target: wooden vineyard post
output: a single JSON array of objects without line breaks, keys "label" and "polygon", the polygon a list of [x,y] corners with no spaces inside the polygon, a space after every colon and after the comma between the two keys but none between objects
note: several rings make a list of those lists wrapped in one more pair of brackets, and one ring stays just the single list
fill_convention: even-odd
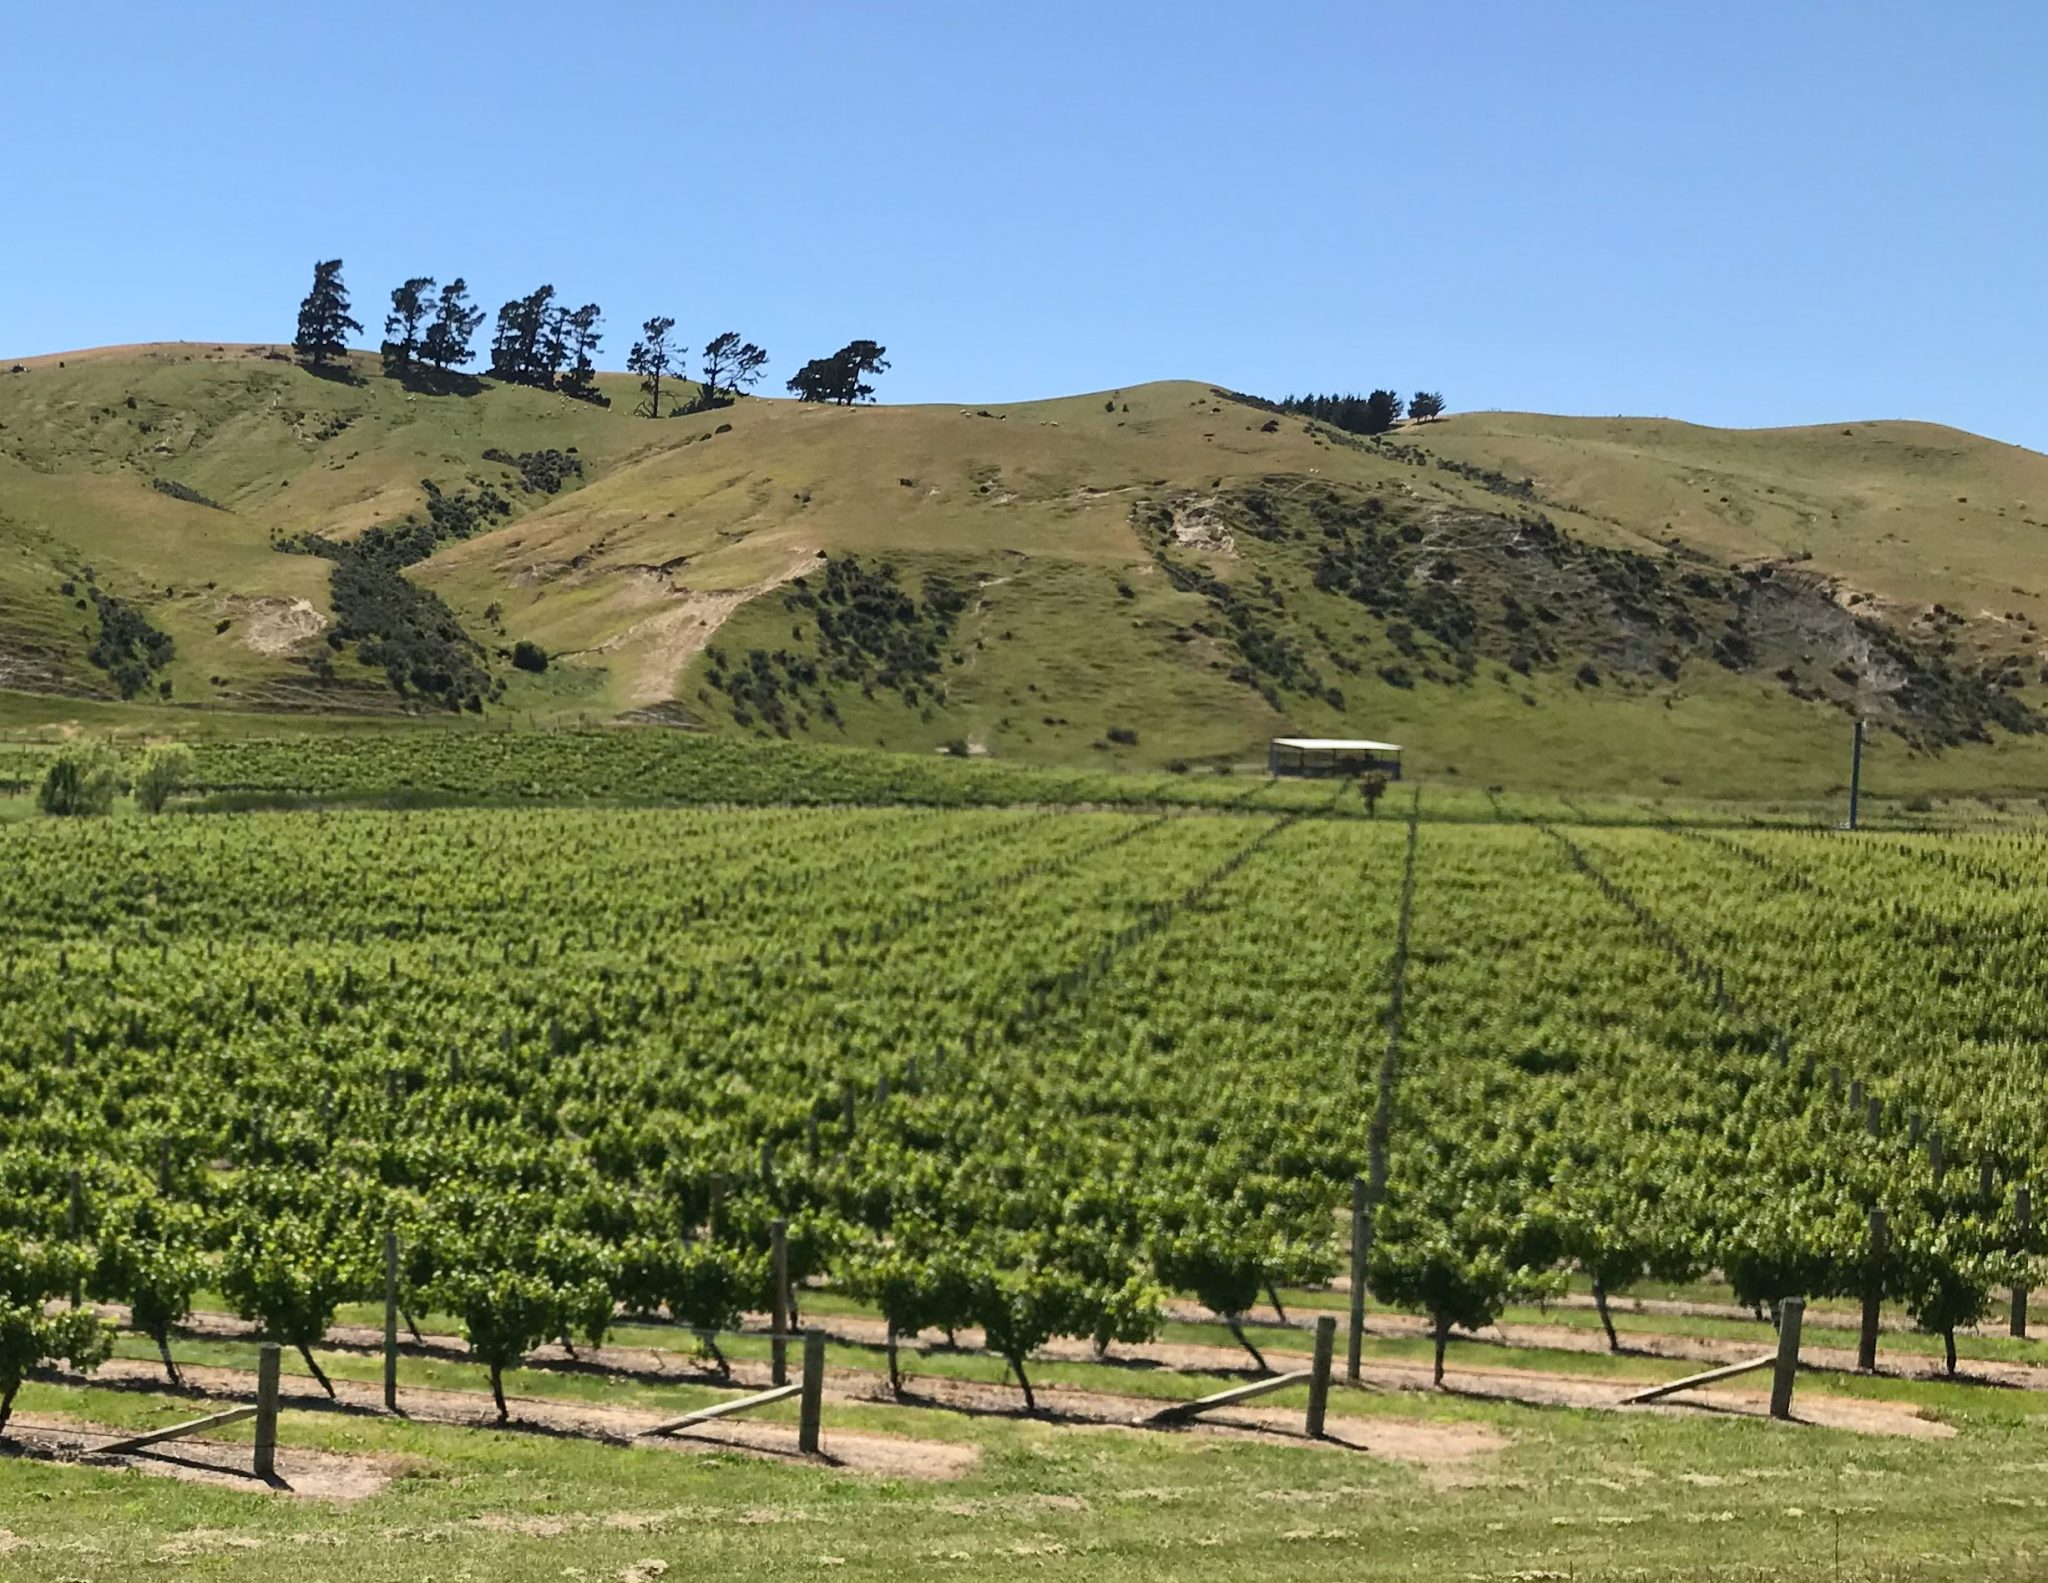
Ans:
[{"label": "wooden vineyard post", "polygon": [[1354,1178],[1352,1186],[1349,1330],[1347,1340],[1346,1379],[1356,1385],[1361,1379],[1366,1257],[1366,1185],[1362,1178]]},{"label": "wooden vineyard post", "polygon": [[725,1183],[723,1175],[714,1173],[709,1180],[709,1204],[706,1231],[707,1240],[716,1241],[718,1237],[722,1218]]},{"label": "wooden vineyard post", "polygon": [[1334,1316],[1324,1315],[1317,1318],[1305,1429],[1310,1438],[1322,1438],[1324,1430],[1333,1354],[1336,1322]]},{"label": "wooden vineyard post", "polygon": [[275,1461],[280,1383],[281,1348],[278,1343],[264,1343],[259,1347],[258,1394],[253,1460],[253,1471],[258,1478],[273,1479],[276,1475]]},{"label": "wooden vineyard post", "polygon": [[800,1399],[799,1448],[804,1455],[817,1455],[820,1450],[821,1407],[824,1372],[825,1335],[820,1330],[805,1334],[802,1367],[802,1387]]},{"label": "wooden vineyard post", "polygon": [[787,1384],[788,1274],[787,1219],[778,1218],[771,1223],[771,1316],[772,1330],[771,1353],[773,1386],[781,1386]]},{"label": "wooden vineyard post", "polygon": [[1805,1299],[1791,1296],[1780,1303],[1779,1342],[1770,1401],[1770,1416],[1780,1420],[1788,1420],[1797,1372]]},{"label": "wooden vineyard post", "polygon": [[1875,1372],[1882,1287],[1882,1269],[1887,1250],[1887,1231],[1885,1211],[1875,1208],[1870,1211],[1868,1257],[1865,1288],[1858,1348],[1858,1370],[1864,1372]]},{"label": "wooden vineyard post", "polygon": [[[2029,1188],[2023,1185],[2017,1188],[2015,1205],[2018,1230],[2018,1251],[2024,1256],[2031,1237],[2031,1205]],[[2026,1338],[2028,1289],[2023,1285],[2015,1285],[2011,1293],[2009,1327],[2011,1335],[2016,1338]]]},{"label": "wooden vineyard post", "polygon": [[398,1240],[395,1230],[386,1230],[384,1238],[384,1273],[385,1277],[383,1355],[383,1397],[386,1410],[395,1413],[398,1409],[398,1314],[399,1259]]}]

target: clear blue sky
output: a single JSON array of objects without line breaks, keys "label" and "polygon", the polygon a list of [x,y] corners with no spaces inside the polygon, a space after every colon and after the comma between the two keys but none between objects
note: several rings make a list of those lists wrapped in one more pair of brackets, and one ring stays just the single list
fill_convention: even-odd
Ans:
[{"label": "clear blue sky", "polygon": [[1440,387],[1453,406],[1660,414],[1733,425],[1923,416],[2048,450],[2047,6],[2013,3],[1763,3],[1092,0],[665,4],[65,3],[5,6],[0,130],[8,234],[0,244],[0,352],[22,354],[133,340],[284,340],[315,258],[339,255],[372,342],[389,289],[407,274],[465,275],[488,308],[543,281],[606,310],[605,365],[618,367],[641,319],[672,313],[693,344],[733,327],[771,348],[773,378],[857,335],[888,344],[884,400],[1011,400],[1184,375],[1274,395],[1303,388]]}]

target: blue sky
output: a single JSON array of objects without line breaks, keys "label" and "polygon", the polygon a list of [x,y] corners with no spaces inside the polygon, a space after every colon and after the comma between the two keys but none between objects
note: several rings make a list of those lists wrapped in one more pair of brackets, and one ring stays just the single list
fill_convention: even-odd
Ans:
[{"label": "blue sky", "polygon": [[2048,449],[2047,7],[2031,3],[1459,3],[883,3],[630,4],[69,4],[4,7],[0,136],[10,233],[0,243],[0,352],[22,354],[133,340],[284,340],[315,258],[339,255],[372,340],[390,287],[409,274],[464,275],[488,307],[544,281],[607,312],[606,366],[618,366],[641,319],[671,313],[692,343],[733,327],[770,347],[772,379],[858,335],[890,347],[884,400],[1009,400],[1189,376],[1273,395],[1304,388],[1440,387],[1453,406],[1657,414],[1740,426],[1912,415]]}]

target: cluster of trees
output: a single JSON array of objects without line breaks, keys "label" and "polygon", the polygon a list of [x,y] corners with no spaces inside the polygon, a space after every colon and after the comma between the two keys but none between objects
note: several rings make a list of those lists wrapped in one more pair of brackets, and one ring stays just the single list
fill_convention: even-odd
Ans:
[{"label": "cluster of trees", "polygon": [[[595,355],[601,343],[602,310],[595,303],[572,308],[559,301],[551,284],[501,305],[490,345],[489,375],[496,379],[604,403],[595,381]],[[393,290],[380,350],[386,375],[413,379],[430,370],[441,377],[465,367],[475,358],[472,342],[486,315],[470,304],[466,282],[459,277],[442,287],[431,277],[412,277]],[[345,360],[350,333],[361,333],[342,275],[342,259],[316,262],[312,288],[301,303],[293,347],[310,368],[322,369]],[[865,338],[805,364],[786,385],[802,401],[851,404],[873,398],[870,377],[888,369],[884,346]],[[716,334],[701,350],[700,392],[689,404],[670,407],[670,415],[730,405],[759,383],[770,354],[735,330]],[[648,416],[662,417],[663,386],[683,379],[687,353],[674,337],[676,319],[658,315],[647,320],[626,361],[629,371],[640,376]]]},{"label": "cluster of trees", "polygon": [[809,361],[787,383],[787,388],[801,401],[846,404],[872,399],[874,386],[866,382],[865,375],[887,372],[886,349],[871,340],[856,340],[828,357]]},{"label": "cluster of trees", "polygon": [[1301,414],[1354,434],[1372,435],[1388,432],[1405,417],[1420,421],[1439,417],[1446,408],[1440,392],[1418,391],[1405,402],[1393,390],[1377,389],[1363,396],[1354,393],[1318,395],[1288,396],[1278,404],[1282,411]]},{"label": "cluster of trees", "polygon": [[471,342],[484,317],[483,309],[470,306],[466,281],[459,276],[441,288],[432,277],[414,277],[391,292],[392,309],[385,321],[381,354],[386,375],[403,378],[418,374],[423,365],[443,374],[465,367],[474,357]]},{"label": "cluster of trees", "polygon": [[[731,330],[718,334],[703,347],[699,396],[692,402],[671,408],[671,416],[730,405],[759,381],[769,356],[766,350]],[[649,417],[660,418],[663,382],[681,379],[686,352],[674,341],[675,319],[658,315],[644,322],[641,339],[632,346],[627,363],[628,371],[640,375]]]},{"label": "cluster of trees", "polygon": [[604,402],[596,387],[593,355],[601,342],[601,309],[594,303],[572,309],[557,303],[554,286],[545,284],[524,297],[507,302],[499,309],[491,345],[490,374],[505,382],[552,390],[580,399]]}]

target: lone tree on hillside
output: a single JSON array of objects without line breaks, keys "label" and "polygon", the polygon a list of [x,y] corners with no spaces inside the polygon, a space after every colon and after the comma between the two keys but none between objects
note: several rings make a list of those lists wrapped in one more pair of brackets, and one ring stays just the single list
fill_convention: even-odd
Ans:
[{"label": "lone tree on hillside", "polygon": [[674,318],[658,316],[644,322],[642,338],[630,350],[627,361],[628,370],[641,376],[642,388],[648,399],[648,416],[660,418],[661,387],[663,379],[671,374],[676,365],[676,349],[670,339],[675,326]]},{"label": "lone tree on hillside", "polygon": [[346,356],[348,331],[360,332],[363,326],[349,315],[350,301],[341,277],[342,259],[316,262],[312,288],[301,303],[293,349],[313,368],[318,369]]},{"label": "lone tree on hillside", "polygon": [[759,380],[761,371],[768,359],[768,353],[756,344],[742,341],[739,333],[729,331],[719,335],[706,345],[703,352],[703,380],[706,405],[716,404],[722,386],[728,400],[735,399]]},{"label": "lone tree on hillside", "polygon": [[786,385],[801,401],[849,404],[873,398],[873,386],[863,381],[863,375],[885,373],[890,366],[885,356],[885,348],[870,340],[856,340],[830,357],[809,361]]},{"label": "lone tree on hillside", "polygon": [[384,323],[384,339],[381,349],[384,371],[388,376],[401,377],[416,368],[423,342],[423,325],[437,312],[436,281],[428,277],[413,277],[391,292],[392,308]]},{"label": "lone tree on hillside", "polygon": [[459,277],[440,291],[437,314],[423,337],[422,356],[427,363],[442,372],[465,365],[473,359],[472,340],[485,316],[484,310],[470,306],[466,281]]},{"label": "lone tree on hillside", "polygon": [[1439,417],[1445,409],[1444,399],[1439,392],[1417,391],[1408,402],[1408,415],[1414,420],[1427,420]]}]

